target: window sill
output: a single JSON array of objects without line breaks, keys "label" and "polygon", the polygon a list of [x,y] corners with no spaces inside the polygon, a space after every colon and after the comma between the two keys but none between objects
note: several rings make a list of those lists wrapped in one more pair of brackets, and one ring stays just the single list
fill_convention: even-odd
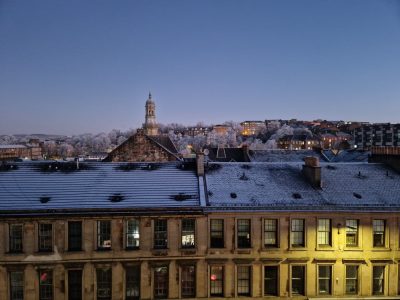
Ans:
[{"label": "window sill", "polygon": [[336,250],[331,246],[330,245],[328,246],[317,246],[315,250],[318,251],[330,251],[332,252]]},{"label": "window sill", "polygon": [[153,249],[152,251],[152,255],[157,256],[167,256],[168,254],[168,249],[166,248],[164,249]]},{"label": "window sill", "polygon": [[266,251],[265,252],[271,251],[275,251],[280,250],[280,247],[276,246],[277,247],[265,247],[265,246],[261,248],[260,251],[262,252]]},{"label": "window sill", "polygon": [[113,249],[109,248],[97,248],[96,251],[101,252],[105,252],[110,251]]},{"label": "window sill", "polygon": [[360,247],[358,246],[351,247],[353,246],[348,246],[344,248],[344,251],[363,251],[365,250]]},{"label": "window sill", "polygon": [[10,251],[5,253],[7,255],[22,255],[25,253],[22,251]]},{"label": "window sill", "polygon": [[35,253],[39,254],[49,254],[53,253],[53,250],[40,250]]},{"label": "window sill", "polygon": [[137,251],[141,249],[138,247],[126,247],[125,250],[128,251]]},{"label": "window sill", "polygon": [[388,247],[375,247],[370,250],[373,252],[380,252],[391,251],[392,249]]},{"label": "window sill", "polygon": [[288,250],[291,251],[307,251],[307,248],[304,246],[300,246],[302,247],[289,247]]}]

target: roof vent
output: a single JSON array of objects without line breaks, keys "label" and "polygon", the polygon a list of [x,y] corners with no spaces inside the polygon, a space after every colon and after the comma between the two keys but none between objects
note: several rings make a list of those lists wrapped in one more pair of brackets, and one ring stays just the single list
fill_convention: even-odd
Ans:
[{"label": "roof vent", "polygon": [[353,195],[355,198],[360,199],[362,198],[361,194],[354,192]]},{"label": "roof vent", "polygon": [[362,174],[361,171],[359,171],[356,177],[360,179],[364,179],[368,177],[367,176]]},{"label": "roof vent", "polygon": [[249,179],[246,175],[244,171],[243,173],[239,178],[240,180],[244,180],[245,181],[249,180]]},{"label": "roof vent", "polygon": [[41,203],[46,203],[50,201],[51,199],[51,197],[47,196],[41,196],[39,199]]},{"label": "roof vent", "polygon": [[294,199],[302,199],[302,197],[300,193],[293,193],[292,196]]},{"label": "roof vent", "polygon": [[230,197],[234,199],[238,198],[237,197],[237,194],[233,192],[231,194],[230,192]]},{"label": "roof vent", "polygon": [[330,170],[335,170],[338,168],[335,166],[331,165],[327,165],[327,167],[326,168]]},{"label": "roof vent", "polygon": [[109,198],[110,201],[113,202],[121,202],[124,198],[124,196],[120,193],[116,193],[112,195]]},{"label": "roof vent", "polygon": [[180,194],[173,195],[170,197],[177,201],[182,201],[190,199],[194,196],[190,195],[188,195],[184,193],[178,193]]}]

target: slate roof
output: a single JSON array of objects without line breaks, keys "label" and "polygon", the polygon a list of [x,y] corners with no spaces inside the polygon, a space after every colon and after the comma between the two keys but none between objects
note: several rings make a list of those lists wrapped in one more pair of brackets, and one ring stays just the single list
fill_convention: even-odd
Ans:
[{"label": "slate roof", "polygon": [[176,156],[178,152],[174,144],[170,138],[168,137],[170,136],[162,135],[152,136],[146,135],[147,138],[153,141],[159,145],[172,154]]},{"label": "slate roof", "polygon": [[303,163],[209,163],[206,178],[208,194],[208,210],[261,210],[328,211],[332,210],[357,211],[393,211],[400,211],[400,175],[388,169],[383,164],[349,163],[321,164],[322,178],[322,189],[313,188],[306,180],[301,171]]},{"label": "slate roof", "polygon": [[[75,163],[37,162],[11,164],[12,168],[7,168],[3,165],[0,171],[0,216],[12,211],[21,212],[45,211],[57,212],[66,211],[70,212],[101,211],[110,212],[119,210],[124,211],[168,209],[176,210],[183,209],[195,210],[199,205],[199,195],[198,180],[195,169],[187,164],[176,162],[159,164],[155,163],[80,163],[80,170],[74,170]],[[46,204],[40,202],[44,201],[49,200]]]},{"label": "slate roof", "polygon": [[220,148],[208,148],[209,152],[208,156],[207,154],[207,158],[209,161],[220,162],[249,162],[250,158],[246,151],[242,148],[241,148],[240,148],[218,147]]}]

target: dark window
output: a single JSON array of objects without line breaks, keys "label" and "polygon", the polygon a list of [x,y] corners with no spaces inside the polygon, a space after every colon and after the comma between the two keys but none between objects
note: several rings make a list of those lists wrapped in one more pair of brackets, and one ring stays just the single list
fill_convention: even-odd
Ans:
[{"label": "dark window", "polygon": [[134,266],[126,268],[126,300],[129,300],[140,299],[140,266],[138,265],[139,266]]},{"label": "dark window", "polygon": [[292,266],[292,281],[291,279],[292,285],[292,295],[305,295],[305,266]]},{"label": "dark window", "polygon": [[182,222],[182,235],[181,240],[182,248],[194,248],[195,246],[195,219],[183,219]]},{"label": "dark window", "polygon": [[214,219],[210,220],[210,247],[213,248],[223,248],[224,246],[224,220],[220,219]]},{"label": "dark window", "polygon": [[358,220],[354,219],[349,219],[351,220],[346,220],[346,246],[358,246]]},{"label": "dark window", "polygon": [[168,278],[169,278],[168,273],[168,267],[164,266],[162,267],[158,267],[154,268],[154,297],[157,298],[167,298],[168,296],[168,283],[169,285]]},{"label": "dark window", "polygon": [[68,300],[81,300],[82,298],[82,270],[69,270],[68,273]]},{"label": "dark window", "polygon": [[224,267],[222,266],[211,266],[210,269],[210,296],[219,296],[223,297],[224,293],[223,291],[224,287]]},{"label": "dark window", "polygon": [[53,274],[51,270],[43,270],[39,271],[39,300],[53,300]]},{"label": "dark window", "polygon": [[14,271],[16,272],[11,272],[9,273],[10,283],[10,300],[23,300],[24,298],[24,273],[21,271]]},{"label": "dark window", "polygon": [[23,225],[21,224],[10,224],[9,227],[9,252],[15,253],[19,253],[23,251],[23,236],[22,238],[23,232]]},{"label": "dark window", "polygon": [[251,248],[251,221],[248,219],[237,220],[237,234],[238,244],[238,248]]},{"label": "dark window", "polygon": [[82,222],[78,221],[72,221],[68,222],[68,250],[71,251],[78,251],[82,250]]},{"label": "dark window", "polygon": [[104,250],[111,249],[111,221],[107,220],[108,221],[98,221],[97,224],[97,246],[98,250]]},{"label": "dark window", "polygon": [[318,219],[318,230],[317,241],[319,246],[326,246],[331,245],[331,223],[330,219]]},{"label": "dark window", "polygon": [[154,222],[154,248],[157,249],[166,249],[168,245],[168,241],[167,236],[168,236],[167,231],[167,220],[165,219],[156,219]]},{"label": "dark window", "polygon": [[384,247],[385,245],[385,220],[373,220],[373,246],[376,247]]},{"label": "dark window", "polygon": [[269,296],[277,296],[278,294],[278,266],[264,266],[264,295]]},{"label": "dark window", "polygon": [[278,232],[277,219],[265,219],[264,222],[264,247],[278,247]]},{"label": "dark window", "polygon": [[304,247],[305,243],[304,236],[304,219],[292,219],[291,222],[291,246],[294,247]]},{"label": "dark window", "polygon": [[53,250],[52,239],[52,224],[39,224],[38,249],[41,252],[50,252]]},{"label": "dark window", "polygon": [[195,270],[196,272],[195,266],[189,265],[184,265],[186,266],[182,266],[181,273],[181,291],[182,297],[195,297],[196,291],[196,277]]},{"label": "dark window", "polygon": [[350,294],[350,295],[354,294],[358,294],[358,266],[356,265],[346,265],[346,294]]},{"label": "dark window", "polygon": [[385,269],[385,267],[383,266],[373,266],[373,295],[383,295],[384,293],[384,281],[385,273],[384,275]]},{"label": "dark window", "polygon": [[320,265],[319,267],[318,265],[318,285],[319,291],[318,289],[319,294],[329,295],[331,294],[332,278],[332,267],[330,266],[324,266]]},{"label": "dark window", "polygon": [[130,220],[127,220],[126,225],[126,248],[131,249],[138,249],[139,247],[140,237],[140,233],[139,229],[140,223],[138,219],[134,219]]},{"label": "dark window", "polygon": [[238,266],[237,269],[237,292],[239,296],[250,296],[251,292],[251,287],[250,289],[251,283],[251,267],[249,266]]},{"label": "dark window", "polygon": [[111,268],[107,268],[109,269],[98,269],[96,270],[97,282],[97,299],[100,300],[111,300],[112,298],[112,272]]}]

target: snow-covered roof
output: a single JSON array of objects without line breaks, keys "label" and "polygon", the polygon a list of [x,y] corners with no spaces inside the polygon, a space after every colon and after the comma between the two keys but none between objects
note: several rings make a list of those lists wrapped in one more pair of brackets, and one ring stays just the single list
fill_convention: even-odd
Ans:
[{"label": "snow-covered roof", "polygon": [[26,146],[25,145],[13,144],[6,144],[4,145],[0,145],[0,149],[7,149],[22,148],[26,148]]},{"label": "snow-covered roof", "polygon": [[18,163],[6,166],[1,166],[0,173],[0,214],[4,214],[8,211],[37,211],[48,210],[56,212],[61,211],[91,211],[101,210],[105,211],[160,209],[195,209],[199,204],[199,188],[197,175],[193,167],[176,162],[159,164],[151,163],[81,163],[79,169],[76,171],[76,163],[36,162]]},{"label": "snow-covered roof", "polygon": [[400,175],[392,171],[381,164],[355,163],[339,163],[331,164],[321,163],[322,183],[322,189],[314,188],[307,182],[302,173],[302,163],[210,163],[206,174],[208,195],[208,209],[215,210],[253,210],[318,210],[353,210],[357,211],[370,210],[400,210]]}]

